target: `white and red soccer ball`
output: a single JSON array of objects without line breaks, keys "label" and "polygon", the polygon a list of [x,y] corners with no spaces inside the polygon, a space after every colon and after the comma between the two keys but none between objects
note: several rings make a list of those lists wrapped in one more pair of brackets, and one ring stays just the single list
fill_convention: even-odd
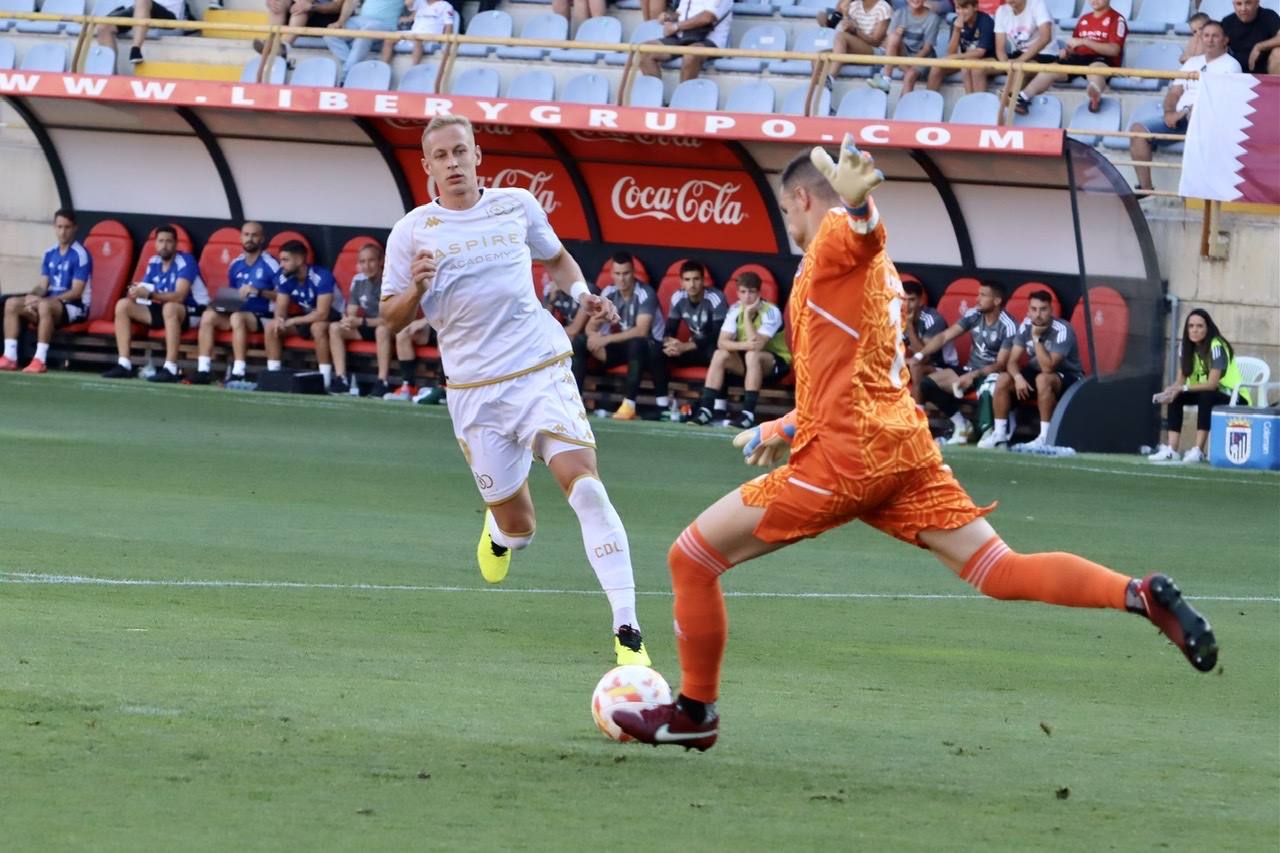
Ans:
[{"label": "white and red soccer ball", "polygon": [[612,669],[601,678],[592,695],[591,708],[596,725],[607,737],[620,742],[627,742],[634,739],[622,731],[613,721],[613,713],[618,710],[641,710],[656,705],[669,703],[673,700],[670,688],[663,676],[654,670],[640,665],[624,665]]}]

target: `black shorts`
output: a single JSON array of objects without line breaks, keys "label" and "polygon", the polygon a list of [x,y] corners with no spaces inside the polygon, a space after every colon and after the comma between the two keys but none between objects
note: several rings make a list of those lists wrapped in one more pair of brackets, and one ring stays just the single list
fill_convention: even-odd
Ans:
[{"label": "black shorts", "polygon": [[363,326],[356,328],[362,340],[368,342],[376,341],[376,328],[374,327]]},{"label": "black shorts", "polygon": [[687,41],[680,35],[666,36],[659,40],[662,44],[673,46],[700,46],[713,48],[718,47],[708,39],[704,39],[696,42],[691,42]]},{"label": "black shorts", "polygon": [[[302,323],[294,326],[294,333],[306,339],[312,339],[312,323]],[[341,319],[341,313],[335,309],[331,308],[329,314],[327,322],[332,323],[336,322]]]},{"label": "black shorts", "polygon": [[304,26],[315,28],[326,28],[331,24],[337,22],[339,17],[337,14],[312,11],[309,13]]},{"label": "black shorts", "polygon": [[[159,3],[153,3],[149,18],[164,20],[177,20],[173,13]],[[134,17],[134,5],[125,5],[116,8],[107,13],[106,17]],[[117,33],[122,35],[130,32],[132,28],[128,26],[118,26]]]},{"label": "black shorts", "polygon": [[1056,54],[1048,53],[1042,53],[1032,57],[1024,56],[1020,53],[1008,55],[1009,60],[1030,63],[1050,64],[1057,63],[1061,61]]},{"label": "black shorts", "polygon": [[64,326],[80,322],[86,318],[87,312],[86,308],[80,300],[73,301],[61,301],[62,309],[57,320],[55,320],[55,328],[60,328]]},{"label": "black shorts", "polygon": [[769,385],[775,385],[781,382],[791,371],[791,364],[774,354],[774,364],[768,375],[764,377],[764,384]]},{"label": "black shorts", "polygon": [[717,341],[713,339],[702,345],[698,345],[692,350],[675,357],[667,357],[668,364],[673,367],[709,367],[712,356],[717,349]]},{"label": "black shorts", "polygon": [[[1097,63],[1106,64],[1106,58],[1099,56],[1090,56],[1071,54],[1064,58],[1060,58],[1056,60],[1057,64],[1076,66],[1089,66]],[[1068,81],[1072,81],[1089,75],[1083,74],[1068,74]]]},{"label": "black shorts", "polygon": [[163,304],[158,302],[152,301],[148,306],[150,314],[150,328],[155,329],[163,329],[165,325],[163,314]]},{"label": "black shorts", "polygon": [[[1061,380],[1061,387],[1059,390],[1059,396],[1078,380],[1078,375],[1058,371],[1054,374]],[[1027,365],[1022,368],[1021,374],[1034,390],[1036,386],[1036,377],[1042,372],[1037,368]]]}]

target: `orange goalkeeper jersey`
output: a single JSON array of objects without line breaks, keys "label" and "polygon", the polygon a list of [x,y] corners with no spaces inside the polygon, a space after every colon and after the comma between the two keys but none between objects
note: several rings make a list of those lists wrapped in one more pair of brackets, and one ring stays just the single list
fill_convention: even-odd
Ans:
[{"label": "orange goalkeeper jersey", "polygon": [[863,217],[839,208],[829,211],[800,263],[788,303],[793,332],[797,432],[793,441],[791,461],[813,475],[827,470],[838,479],[872,477],[941,464],[941,456],[930,433],[926,416],[915,404],[908,390],[909,378],[902,339],[905,319],[904,290],[886,250],[886,235],[873,201],[869,200]]}]

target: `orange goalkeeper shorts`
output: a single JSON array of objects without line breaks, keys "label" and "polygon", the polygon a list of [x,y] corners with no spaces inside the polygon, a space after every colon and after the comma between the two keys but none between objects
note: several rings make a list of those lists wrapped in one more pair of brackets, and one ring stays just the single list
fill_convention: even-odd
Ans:
[{"label": "orange goalkeeper shorts", "polygon": [[764,542],[785,543],[812,537],[857,519],[881,531],[911,544],[920,545],[917,534],[928,529],[950,530],[958,528],[994,510],[996,506],[978,507],[955,479],[949,466],[943,464],[841,483],[836,489],[819,484],[830,477],[807,478],[804,471],[788,464],[741,486],[740,491],[745,505],[766,509],[753,534]]}]

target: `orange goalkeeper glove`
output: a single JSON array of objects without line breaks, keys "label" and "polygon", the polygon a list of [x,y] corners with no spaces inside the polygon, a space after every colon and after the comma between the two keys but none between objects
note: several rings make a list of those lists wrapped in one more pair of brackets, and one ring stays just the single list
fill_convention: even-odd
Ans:
[{"label": "orange goalkeeper glove", "polygon": [[796,423],[795,410],[778,419],[764,422],[750,429],[740,432],[733,440],[734,446],[742,449],[746,464],[769,467],[781,461],[788,453],[796,432]]}]

